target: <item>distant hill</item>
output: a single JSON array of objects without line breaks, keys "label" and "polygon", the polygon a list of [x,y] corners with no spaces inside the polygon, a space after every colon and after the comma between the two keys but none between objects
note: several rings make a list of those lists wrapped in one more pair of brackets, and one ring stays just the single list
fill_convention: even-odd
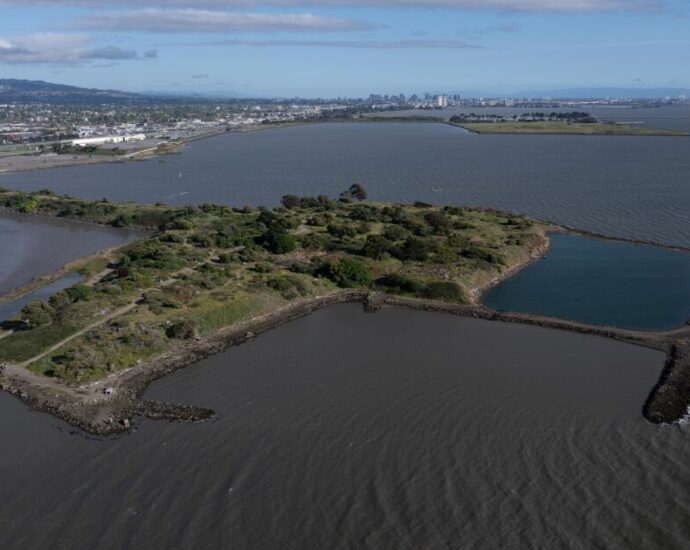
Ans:
[{"label": "distant hill", "polygon": [[78,104],[117,103],[125,104],[130,103],[144,103],[151,102],[154,98],[139,94],[114,90],[108,90],[92,89],[40,81],[9,79],[0,79],[0,103],[14,102],[31,103]]},{"label": "distant hill", "polygon": [[610,97],[615,98],[650,99],[656,99],[668,97],[677,97],[683,95],[690,97],[690,90],[681,88],[631,88],[609,87],[603,87],[599,88],[580,88],[549,90],[539,90],[521,91],[509,95],[509,97],[530,98],[578,99],[598,99]]}]

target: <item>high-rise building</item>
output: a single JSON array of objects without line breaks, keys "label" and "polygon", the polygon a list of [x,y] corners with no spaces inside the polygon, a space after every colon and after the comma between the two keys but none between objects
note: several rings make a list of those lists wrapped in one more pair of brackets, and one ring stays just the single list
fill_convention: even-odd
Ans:
[{"label": "high-rise building", "polygon": [[440,108],[446,108],[448,105],[448,96],[444,95],[438,95],[436,98],[436,106]]}]

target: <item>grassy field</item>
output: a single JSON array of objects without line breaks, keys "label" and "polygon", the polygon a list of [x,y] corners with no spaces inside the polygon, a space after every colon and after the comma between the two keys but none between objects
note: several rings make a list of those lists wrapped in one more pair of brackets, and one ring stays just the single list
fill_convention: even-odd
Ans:
[{"label": "grassy field", "polygon": [[629,135],[652,136],[687,136],[688,134],[676,131],[649,128],[641,126],[632,126],[596,123],[573,123],[545,121],[547,122],[499,122],[477,123],[463,123],[458,125],[471,131],[483,134],[565,134],[588,135]]},{"label": "grassy field", "polygon": [[137,365],[188,340],[205,337],[218,330],[296,302],[334,293],[338,288],[353,288],[453,302],[470,302],[474,290],[520,263],[544,244],[544,226],[522,216],[491,210],[433,206],[426,204],[404,205],[365,202],[365,190],[355,185],[338,199],[284,196],[283,207],[268,210],[204,204],[194,208],[78,200],[45,192],[27,193],[0,190],[0,208],[82,220],[117,226],[148,227],[154,232],[138,241],[78,264],[89,285],[80,284],[57,293],[46,302],[32,302],[10,322],[13,333],[0,340],[0,361],[19,363],[29,361],[31,371],[71,382],[85,382]]}]

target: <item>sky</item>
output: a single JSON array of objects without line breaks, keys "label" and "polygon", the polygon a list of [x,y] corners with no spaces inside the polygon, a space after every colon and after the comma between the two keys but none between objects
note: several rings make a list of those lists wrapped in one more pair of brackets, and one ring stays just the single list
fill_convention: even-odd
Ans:
[{"label": "sky", "polygon": [[97,88],[213,95],[304,97],[362,97],[372,93],[509,93],[518,91],[611,86],[631,88],[690,88],[690,0],[117,0],[0,0],[0,78],[35,79]]}]

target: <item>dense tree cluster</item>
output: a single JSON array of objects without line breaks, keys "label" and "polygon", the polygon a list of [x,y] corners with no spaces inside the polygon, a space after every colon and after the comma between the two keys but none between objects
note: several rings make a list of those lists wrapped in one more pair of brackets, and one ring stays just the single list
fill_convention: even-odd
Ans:
[{"label": "dense tree cluster", "polygon": [[353,184],[336,201],[322,195],[315,197],[284,196],[278,208],[237,208],[208,204],[184,207],[86,201],[58,196],[48,192],[24,193],[0,190],[0,208],[66,217],[99,223],[151,229],[142,238],[119,249],[116,255],[91,267],[88,275],[104,273],[96,282],[75,285],[53,295],[47,302],[32,302],[10,323],[15,333],[2,340],[0,360],[17,361],[31,357],[112,310],[133,303],[138,314],[115,320],[46,359],[46,372],[73,382],[113,368],[124,368],[169,346],[171,341],[194,338],[233,323],[252,312],[288,301],[326,295],[337,287],[375,290],[437,300],[460,302],[467,300],[467,289],[501,271],[511,257],[530,248],[536,228],[527,218],[490,210],[434,206],[420,202],[410,205],[385,205],[365,201],[368,192],[359,184]]}]

